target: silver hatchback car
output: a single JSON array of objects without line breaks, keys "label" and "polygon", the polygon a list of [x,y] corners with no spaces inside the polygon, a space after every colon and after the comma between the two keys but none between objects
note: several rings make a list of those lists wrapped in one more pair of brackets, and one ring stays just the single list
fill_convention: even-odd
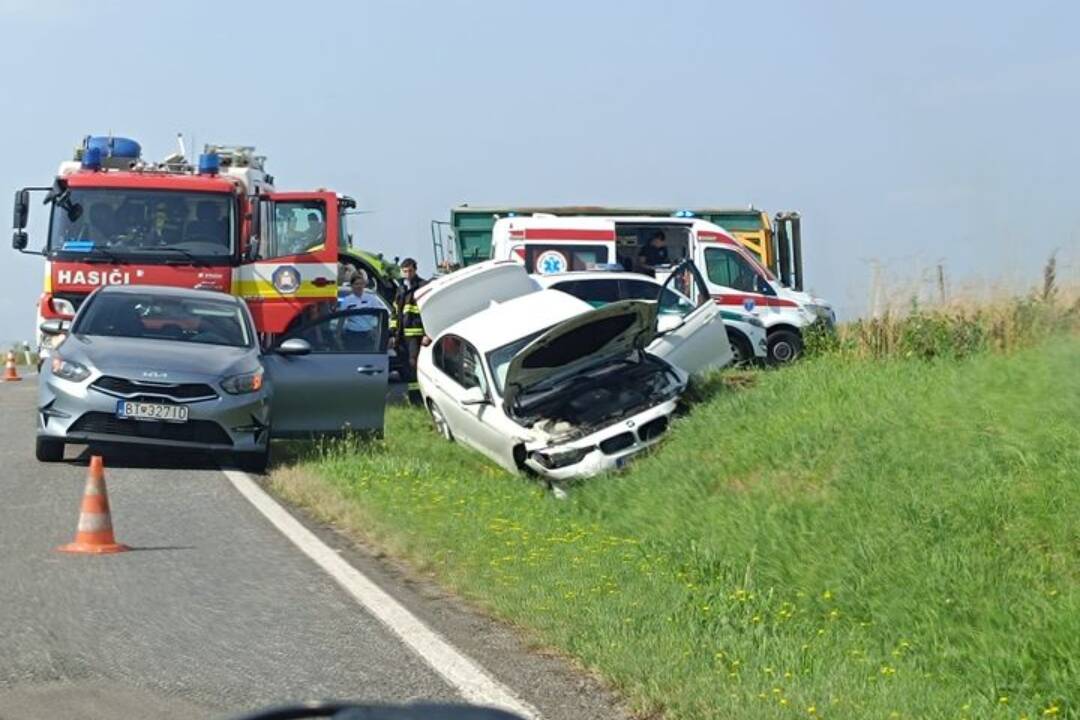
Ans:
[{"label": "silver hatchback car", "polygon": [[[149,286],[108,286],[93,293],[82,305],[65,337],[42,367],[39,388],[36,454],[39,461],[61,461],[66,444],[122,443],[229,453],[246,469],[261,472],[269,461],[270,437],[301,437],[350,431],[382,431],[387,388],[387,313],[381,309],[360,309],[329,313],[304,324],[266,349],[261,348],[246,304],[233,296],[208,291]],[[46,321],[41,331],[59,335],[65,330],[58,321]]]}]

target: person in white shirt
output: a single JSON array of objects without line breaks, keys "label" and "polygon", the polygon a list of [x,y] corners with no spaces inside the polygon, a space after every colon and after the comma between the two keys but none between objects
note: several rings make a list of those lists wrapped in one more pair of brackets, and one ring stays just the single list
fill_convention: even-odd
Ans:
[{"label": "person in white shirt", "polygon": [[[367,350],[375,350],[378,346],[380,326],[380,319],[377,314],[357,315],[346,318],[344,324],[344,334],[345,346],[350,349]],[[366,308],[382,310],[389,314],[389,308],[379,295],[368,288],[368,280],[366,272],[362,269],[357,269],[350,279],[350,288],[352,292],[339,300],[339,310]]]}]

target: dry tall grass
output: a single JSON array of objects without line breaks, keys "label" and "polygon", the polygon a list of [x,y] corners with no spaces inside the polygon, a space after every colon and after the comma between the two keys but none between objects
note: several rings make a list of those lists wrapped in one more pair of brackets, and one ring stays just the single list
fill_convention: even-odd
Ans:
[{"label": "dry tall grass", "polygon": [[859,358],[912,357],[925,358],[946,357],[959,358],[983,351],[1008,352],[1030,346],[1051,335],[1063,332],[1080,332],[1080,287],[1061,288],[1058,284],[1056,259],[1052,256],[1046,263],[1040,283],[1027,293],[1019,296],[1003,294],[989,300],[952,299],[928,307],[912,296],[905,307],[888,307],[876,317],[841,324],[834,333],[816,333],[808,339],[807,350],[812,353],[833,353]]}]

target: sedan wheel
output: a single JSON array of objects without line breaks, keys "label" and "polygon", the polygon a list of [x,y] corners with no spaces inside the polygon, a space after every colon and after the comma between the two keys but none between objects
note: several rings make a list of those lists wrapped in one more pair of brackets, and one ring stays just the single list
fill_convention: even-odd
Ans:
[{"label": "sedan wheel", "polygon": [[41,462],[58,462],[63,460],[65,443],[61,441],[49,438],[37,437],[35,444],[35,451],[36,459]]},{"label": "sedan wheel", "polygon": [[452,432],[445,418],[437,404],[431,401],[429,408],[436,431],[445,439],[452,442],[454,440]]},{"label": "sedan wheel", "polygon": [[240,453],[236,456],[237,465],[245,472],[257,474],[264,474],[269,466],[271,449],[271,444],[268,439],[265,449],[260,451]]}]

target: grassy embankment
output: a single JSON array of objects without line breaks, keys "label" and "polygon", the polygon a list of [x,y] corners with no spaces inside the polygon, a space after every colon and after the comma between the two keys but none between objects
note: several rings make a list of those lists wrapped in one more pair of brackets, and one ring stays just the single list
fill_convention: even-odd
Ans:
[{"label": "grassy embankment", "polygon": [[555,500],[534,483],[507,475],[471,452],[439,440],[420,411],[391,408],[385,441],[365,446],[335,446],[275,475],[275,488],[287,498],[350,527],[494,613],[523,627],[536,642],[561,649],[610,680],[639,712],[675,718],[1027,718],[1080,717],[1080,339],[1057,328],[1076,323],[1075,307],[1046,322],[1047,339],[1001,320],[1025,312],[1018,303],[1006,312],[986,311],[970,322],[930,315],[896,320],[897,327],[850,327],[814,357],[782,371],[749,373],[746,383],[713,381],[659,449],[624,473],[583,483],[564,501]]}]

